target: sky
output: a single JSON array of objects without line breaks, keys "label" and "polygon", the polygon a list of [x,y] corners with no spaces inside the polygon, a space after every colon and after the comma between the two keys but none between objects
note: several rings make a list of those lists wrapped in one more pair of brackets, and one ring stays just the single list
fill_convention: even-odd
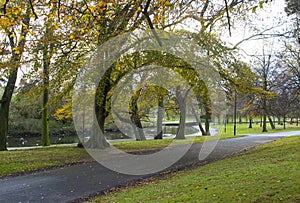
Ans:
[{"label": "sky", "polygon": [[[232,47],[241,41],[259,33],[264,30],[276,27],[264,33],[267,34],[283,33],[287,29],[287,25],[289,20],[284,10],[285,6],[285,0],[272,0],[272,2],[264,3],[262,8],[257,8],[255,13],[248,12],[247,21],[240,20],[231,15],[231,37],[229,34],[228,27],[223,27],[220,36],[221,40],[225,41],[229,47]],[[274,37],[262,40],[258,40],[257,37],[242,43],[237,47],[240,49],[240,52],[243,56],[244,61],[248,62],[252,59],[251,55],[261,55],[264,48],[266,54],[273,54],[277,51],[280,50],[282,45],[278,38]],[[199,30],[199,26],[195,23],[187,23],[187,24],[182,26],[182,27],[191,31],[195,31]]]},{"label": "sky", "polygon": [[[237,22],[232,32],[232,36],[224,36],[223,39],[229,43],[236,44],[242,40],[259,33],[267,29],[274,27],[276,27],[270,30],[265,32],[265,34],[271,34],[282,33],[286,31],[288,22],[288,18],[284,10],[285,4],[285,0],[274,0],[267,4],[264,4],[264,9],[257,9],[256,13],[251,13],[249,16],[250,19],[248,23],[241,22]],[[270,54],[273,54],[282,47],[278,37],[272,37],[267,39],[253,40],[255,39],[244,42],[238,47],[243,50],[249,55],[258,55],[262,54],[263,49]]]}]

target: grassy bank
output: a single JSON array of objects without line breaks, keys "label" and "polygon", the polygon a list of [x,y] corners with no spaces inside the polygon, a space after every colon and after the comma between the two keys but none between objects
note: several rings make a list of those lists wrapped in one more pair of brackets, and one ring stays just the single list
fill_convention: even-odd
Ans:
[{"label": "grassy bank", "polygon": [[[249,128],[249,124],[244,123],[242,124],[237,123],[237,135],[254,134],[261,134],[262,132],[262,127],[260,127],[260,124],[257,124],[253,123],[252,128]],[[300,130],[300,126],[298,126],[295,124],[290,125],[292,124],[287,123],[286,125],[286,129],[284,129],[283,125],[276,125],[276,129],[271,129],[271,128],[268,123],[267,127],[268,133],[277,132],[283,132],[296,130]],[[228,135],[232,135],[234,130],[233,129],[233,124],[230,124],[226,125],[226,133],[225,130],[225,125],[221,126],[222,131],[222,135],[226,136]]]},{"label": "grassy bank", "polygon": [[[69,165],[93,160],[90,156],[85,149],[77,148],[75,144],[71,145],[59,145],[47,147],[39,147],[31,149],[21,149],[9,151],[0,151],[0,177],[3,176],[15,174],[19,174],[61,166]],[[161,149],[169,145],[174,139],[164,139],[162,140],[132,141],[128,142],[117,142],[113,143],[114,146],[121,149],[129,152],[138,150],[147,149]],[[202,142],[217,139],[217,137],[210,136],[212,137],[196,137],[194,142]],[[180,144],[186,144],[191,142],[192,137],[188,137],[187,139],[178,141],[175,143]],[[221,139],[229,138],[233,136],[222,136]]]},{"label": "grassy bank", "polygon": [[[133,150],[146,149],[159,148],[163,148],[169,145],[173,140],[174,139],[164,139],[162,140],[151,140],[141,141],[117,142],[113,143],[114,146],[120,149],[125,150]],[[226,132],[225,130],[225,126],[212,126],[210,127],[220,129],[221,133],[221,137],[211,136],[204,136],[188,137],[187,136],[185,140],[178,141],[177,144],[186,144],[191,142],[191,139],[194,139],[192,143],[197,143],[201,142],[214,140],[219,139],[224,139],[233,138],[235,137],[233,131],[233,124],[227,124],[226,127]],[[259,124],[253,124],[253,128],[249,128],[249,124],[237,124],[237,135],[235,136],[240,136],[252,134],[260,134],[262,133],[262,129]],[[268,129],[268,133],[281,132],[297,130],[300,130],[300,126],[296,126],[295,124],[293,125],[287,125],[287,129],[283,129],[283,126],[277,125],[275,130],[271,129],[268,125],[267,131]]]},{"label": "grassy bank", "polygon": [[85,162],[88,161],[92,161],[92,159],[87,152],[83,149],[68,145],[62,145],[54,147],[41,147],[34,149],[30,149],[7,151],[0,151],[0,176],[15,174],[20,174],[32,171],[40,170],[49,168],[53,167],[64,166],[72,164]]},{"label": "grassy bank", "polygon": [[[79,163],[92,160],[88,153],[83,149],[78,148],[73,145],[56,145],[58,146],[45,147],[41,147],[34,149],[29,149],[9,151],[0,152],[0,176],[3,176],[13,174],[19,174],[26,173],[31,171],[49,169],[47,168],[62,166]],[[169,145],[174,139],[164,139],[162,140],[132,141],[128,142],[114,142],[113,145],[118,148],[124,150],[129,151],[134,151],[144,149],[161,149]],[[238,131],[238,135],[250,134],[257,133],[261,133],[261,129],[258,125],[254,125],[252,129],[248,128],[247,124],[239,124],[237,127]],[[233,124],[227,126],[227,131],[222,133],[221,139],[231,138],[235,136],[233,136]],[[194,140],[194,142],[201,142],[213,140],[220,138],[213,136],[197,136]],[[177,144],[185,144],[190,142],[193,137],[187,137],[186,140],[182,140],[177,142]],[[298,126],[298,129],[295,125],[293,126],[287,126],[290,127],[286,130],[295,130],[300,129]],[[278,132],[283,131],[282,129],[276,129],[271,132]],[[220,128],[223,130],[225,128]]]},{"label": "grassy bank", "polygon": [[191,170],[170,174],[158,180],[154,180],[117,192],[112,193],[94,200],[91,202],[300,202],[300,181],[299,176],[300,164],[300,153],[299,149],[300,143],[300,136],[296,137],[291,137],[263,145],[242,154],[217,162],[213,163]]}]

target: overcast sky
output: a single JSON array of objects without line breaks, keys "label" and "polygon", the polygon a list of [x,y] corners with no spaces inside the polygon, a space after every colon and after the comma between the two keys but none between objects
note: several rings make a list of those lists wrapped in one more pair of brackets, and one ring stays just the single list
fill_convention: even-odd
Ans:
[{"label": "overcast sky", "polygon": [[[256,13],[249,13],[249,21],[243,22],[238,22],[234,23],[234,27],[230,38],[228,34],[225,34],[222,39],[230,43],[235,44],[242,40],[259,33],[267,29],[274,27],[274,28],[265,32],[264,34],[274,34],[283,33],[290,29],[290,25],[289,20],[284,10],[285,4],[285,0],[273,0],[272,2],[265,4],[263,9],[257,9]],[[266,39],[256,40],[257,37],[243,43],[238,47],[244,50],[246,54],[253,55],[257,55],[262,54],[263,48],[267,54],[274,54],[281,49],[282,45],[281,40],[277,37],[271,37]]]}]

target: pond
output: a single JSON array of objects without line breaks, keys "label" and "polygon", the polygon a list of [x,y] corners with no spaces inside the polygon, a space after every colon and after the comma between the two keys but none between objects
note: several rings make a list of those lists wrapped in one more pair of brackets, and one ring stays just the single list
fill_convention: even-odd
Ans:
[{"label": "pond", "polygon": [[[26,134],[21,137],[20,136],[16,137],[8,137],[7,140],[7,146],[10,147],[26,147],[37,146],[41,145],[41,137],[39,136],[28,136]],[[50,136],[50,140],[51,144],[61,144],[78,143],[79,139],[77,135],[68,135],[62,134],[60,135]],[[118,131],[116,132],[111,132],[109,131],[104,134],[107,140],[129,139],[133,139],[134,141],[134,136],[133,138],[129,137]],[[178,129],[178,126],[164,126],[163,129],[163,136],[166,137],[171,137],[175,136]],[[147,139],[153,139],[153,138],[156,134],[156,127],[146,127],[148,128],[144,128],[144,132]],[[185,131],[185,135],[197,133],[200,131],[198,129],[192,126],[186,126]]]}]

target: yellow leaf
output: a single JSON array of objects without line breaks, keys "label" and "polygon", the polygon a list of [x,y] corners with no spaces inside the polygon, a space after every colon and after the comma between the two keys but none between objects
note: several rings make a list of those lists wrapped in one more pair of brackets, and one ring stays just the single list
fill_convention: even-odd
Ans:
[{"label": "yellow leaf", "polygon": [[1,0],[0,5],[2,8],[3,6],[6,2],[6,0]]},{"label": "yellow leaf", "polygon": [[24,38],[24,36],[22,34],[19,39],[21,42]]},{"label": "yellow leaf", "polygon": [[18,48],[15,47],[11,50],[15,51],[13,52],[18,55],[19,53],[20,55],[20,52]]},{"label": "yellow leaf", "polygon": [[262,1],[259,2],[259,6],[262,10],[264,2]]}]

